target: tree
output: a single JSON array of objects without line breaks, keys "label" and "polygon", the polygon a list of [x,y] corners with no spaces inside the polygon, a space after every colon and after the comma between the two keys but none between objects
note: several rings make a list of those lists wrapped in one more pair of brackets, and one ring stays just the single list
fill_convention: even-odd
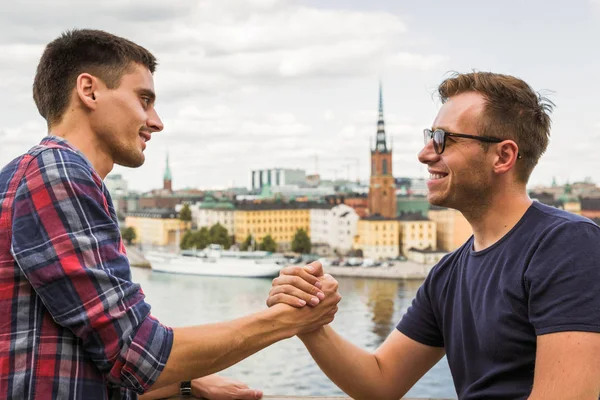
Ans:
[{"label": "tree", "polygon": [[249,234],[245,240],[240,245],[240,250],[243,251],[247,251],[250,249],[251,249],[253,241],[253,237]]},{"label": "tree", "polygon": [[296,232],[292,241],[291,248],[292,246],[292,251],[299,253],[310,253],[311,248],[311,244],[310,239],[308,235],[304,229],[300,228]]},{"label": "tree", "polygon": [[192,220],[192,213],[190,208],[188,204],[184,204],[179,214],[179,219],[182,221],[187,222],[191,222]]},{"label": "tree", "polygon": [[187,250],[193,248],[194,233],[190,230],[186,230],[186,231],[182,238],[180,242],[180,249],[185,250]]},{"label": "tree", "polygon": [[121,235],[128,245],[131,245],[134,240],[136,239],[137,235],[135,229],[132,227],[121,228]]},{"label": "tree", "polygon": [[209,237],[209,233],[208,228],[204,227],[197,231],[192,231],[188,230],[184,235],[181,241],[180,246],[181,250],[194,249],[198,249],[200,250],[206,248],[210,242]]},{"label": "tree", "polygon": [[204,227],[201,228],[201,229],[195,232],[193,241],[195,249],[202,249],[206,248],[209,244],[211,244],[210,234],[208,228]]},{"label": "tree", "polygon": [[227,229],[220,224],[217,223],[209,228],[209,233],[210,243],[214,244],[218,244],[222,246],[226,249],[230,248],[232,243],[231,238],[228,233]]},{"label": "tree", "polygon": [[277,249],[277,244],[270,234],[267,234],[263,239],[259,246],[260,250],[266,251],[274,253]]}]

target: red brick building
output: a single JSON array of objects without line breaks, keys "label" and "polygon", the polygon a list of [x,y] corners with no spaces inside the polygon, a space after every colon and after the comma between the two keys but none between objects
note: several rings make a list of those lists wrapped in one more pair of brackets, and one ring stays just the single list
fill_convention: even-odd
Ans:
[{"label": "red brick building", "polygon": [[379,116],[378,121],[375,148],[371,150],[371,168],[370,185],[368,199],[368,214],[372,216],[378,215],[384,218],[392,219],[396,218],[396,207],[395,182],[392,169],[392,149],[388,148],[384,124],[383,109],[382,90],[380,84],[379,97]]}]

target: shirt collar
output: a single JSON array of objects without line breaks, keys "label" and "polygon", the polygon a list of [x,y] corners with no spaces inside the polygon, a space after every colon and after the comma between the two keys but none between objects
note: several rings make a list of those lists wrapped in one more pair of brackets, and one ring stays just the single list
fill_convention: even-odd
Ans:
[{"label": "shirt collar", "polygon": [[86,163],[90,168],[95,169],[91,163],[85,155],[71,144],[65,139],[61,137],[55,136],[50,133],[45,137],[41,140],[40,145],[47,147],[54,148],[58,148],[67,149],[72,151],[76,153],[84,159]]}]

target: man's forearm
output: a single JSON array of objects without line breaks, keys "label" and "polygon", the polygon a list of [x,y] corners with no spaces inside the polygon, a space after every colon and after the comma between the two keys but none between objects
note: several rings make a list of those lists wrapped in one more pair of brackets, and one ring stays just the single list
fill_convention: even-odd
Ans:
[{"label": "man's forearm", "polygon": [[354,345],[340,336],[328,325],[313,332],[299,336],[318,365],[329,378],[346,393],[355,399],[382,399],[393,398],[389,384],[383,375],[375,355],[364,350]]},{"label": "man's forearm", "polygon": [[175,383],[170,385],[159,388],[160,389],[151,390],[142,395],[137,398],[140,400],[151,400],[168,398],[173,397],[179,395],[180,391],[180,383]]},{"label": "man's forearm", "polygon": [[252,315],[227,322],[186,328],[174,328],[174,339],[171,353],[165,367],[159,377],[150,390],[160,388],[180,381],[189,380],[214,373],[224,369],[236,363],[275,342],[295,335],[298,331],[297,323],[290,316],[289,307],[281,305]]}]

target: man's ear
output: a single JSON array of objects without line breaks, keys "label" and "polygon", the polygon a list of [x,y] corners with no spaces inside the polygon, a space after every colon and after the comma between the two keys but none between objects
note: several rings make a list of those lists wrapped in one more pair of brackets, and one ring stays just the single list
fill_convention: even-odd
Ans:
[{"label": "man's ear", "polygon": [[76,88],[77,94],[79,99],[82,103],[84,107],[90,110],[95,110],[97,106],[96,97],[96,92],[98,89],[98,79],[92,75],[88,73],[82,73],[77,77]]},{"label": "man's ear", "polygon": [[494,164],[493,168],[495,173],[499,174],[503,174],[509,171],[514,168],[519,156],[519,150],[517,145],[514,141],[510,140],[506,140],[496,145]]}]

